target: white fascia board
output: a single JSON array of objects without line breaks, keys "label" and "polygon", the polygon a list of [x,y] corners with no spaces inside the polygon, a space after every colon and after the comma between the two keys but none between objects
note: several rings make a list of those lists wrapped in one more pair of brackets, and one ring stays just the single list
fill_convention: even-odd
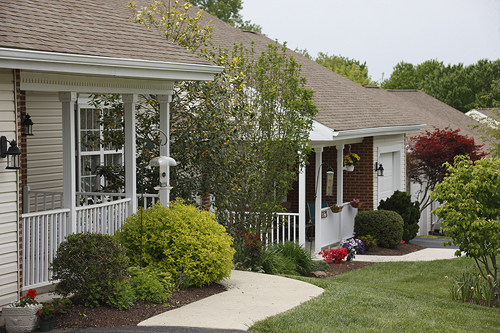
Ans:
[{"label": "white fascia board", "polygon": [[418,124],[420,125],[397,126],[389,127],[385,127],[369,128],[353,130],[339,131],[339,135],[334,140],[343,140],[363,137],[376,136],[390,135],[411,133],[420,131],[427,126],[425,124]]},{"label": "white fascia board", "polygon": [[310,142],[314,142],[331,141],[334,137],[336,132],[332,129],[314,120],[313,119],[312,129],[309,134],[309,140]]},{"label": "white fascia board", "polygon": [[96,75],[118,77],[151,79],[174,80],[213,80],[214,74],[222,72],[224,68],[219,66],[167,62],[131,59],[104,57],[73,54],[54,53],[50,52],[4,48],[0,48],[0,67],[4,68],[51,72],[58,73],[68,73],[88,75]]}]

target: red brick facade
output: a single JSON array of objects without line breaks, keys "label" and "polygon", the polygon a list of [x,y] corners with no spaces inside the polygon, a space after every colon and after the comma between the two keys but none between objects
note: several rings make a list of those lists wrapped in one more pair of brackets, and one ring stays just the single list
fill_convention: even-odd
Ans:
[{"label": "red brick facade", "polygon": [[[343,191],[344,203],[354,198],[359,199],[363,204],[360,211],[373,209],[373,193],[374,189],[373,182],[374,176],[373,145],[373,137],[365,137],[362,143],[351,145],[351,152],[360,156],[360,162],[353,172],[343,171],[344,181]],[[328,163],[323,165],[322,186],[322,194],[323,202],[327,202],[331,205],[337,202],[336,194],[337,182],[337,175],[334,175],[333,196],[326,196],[326,171],[330,165],[336,174],[337,170],[337,151],[335,147],[324,147],[322,158],[323,163]],[[315,188],[316,184],[315,173],[316,172],[315,153],[314,152],[309,155],[309,164],[306,170],[306,202],[314,202],[315,198]],[[291,212],[298,212],[298,182],[294,182],[292,190],[288,194],[287,201],[292,203],[291,208]],[[348,152],[349,146],[344,147],[344,155]]]}]

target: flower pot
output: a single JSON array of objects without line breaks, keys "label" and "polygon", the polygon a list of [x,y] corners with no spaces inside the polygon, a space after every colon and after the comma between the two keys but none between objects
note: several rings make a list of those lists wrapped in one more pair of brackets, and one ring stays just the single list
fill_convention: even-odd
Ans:
[{"label": "flower pot", "polygon": [[55,320],[53,318],[50,322],[50,325],[49,330],[52,330],[53,329]]},{"label": "flower pot", "polygon": [[354,208],[360,208],[362,205],[362,203],[360,202],[356,203],[351,203],[351,206]]},{"label": "flower pot", "polygon": [[46,332],[50,331],[50,326],[51,322],[49,321],[41,321],[39,327],[40,325],[40,331],[42,332]]},{"label": "flower pot", "polygon": [[346,171],[352,172],[353,170],[354,172],[354,165],[346,165]]},{"label": "flower pot", "polygon": [[9,333],[26,333],[34,331],[38,326],[39,319],[38,312],[41,306],[17,307],[2,307],[2,315],[4,319],[6,331]]},{"label": "flower pot", "polygon": [[338,213],[342,211],[343,207],[344,206],[339,206],[341,207],[330,207],[332,212],[334,213]]}]

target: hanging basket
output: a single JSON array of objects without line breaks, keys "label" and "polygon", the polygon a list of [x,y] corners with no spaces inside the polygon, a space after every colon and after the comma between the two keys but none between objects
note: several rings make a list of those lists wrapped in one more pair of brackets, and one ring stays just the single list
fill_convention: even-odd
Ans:
[{"label": "hanging basket", "polygon": [[346,171],[350,172],[354,171],[354,165],[346,165]]},{"label": "hanging basket", "polygon": [[362,204],[361,202],[356,203],[352,202],[351,205],[353,208],[361,208]]},{"label": "hanging basket", "polygon": [[343,206],[338,207],[332,206],[334,207],[330,207],[332,212],[334,213],[338,213],[342,211],[343,207]]}]

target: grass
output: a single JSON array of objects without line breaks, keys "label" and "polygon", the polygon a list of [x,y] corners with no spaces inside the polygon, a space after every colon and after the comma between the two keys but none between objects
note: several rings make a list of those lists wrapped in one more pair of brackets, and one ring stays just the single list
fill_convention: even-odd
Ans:
[{"label": "grass", "polygon": [[249,329],[253,332],[285,332],[289,333],[326,332],[487,332],[500,332],[500,309],[484,307],[450,300],[451,277],[458,275],[474,265],[471,258],[457,258],[457,259],[426,262],[405,262],[379,263],[369,267],[326,279],[296,278],[323,287],[325,292],[314,299],[286,312],[256,323]]},{"label": "grass", "polygon": [[417,238],[423,238],[440,239],[451,240],[451,238],[447,236],[443,235],[427,235],[425,236],[417,236]]}]

